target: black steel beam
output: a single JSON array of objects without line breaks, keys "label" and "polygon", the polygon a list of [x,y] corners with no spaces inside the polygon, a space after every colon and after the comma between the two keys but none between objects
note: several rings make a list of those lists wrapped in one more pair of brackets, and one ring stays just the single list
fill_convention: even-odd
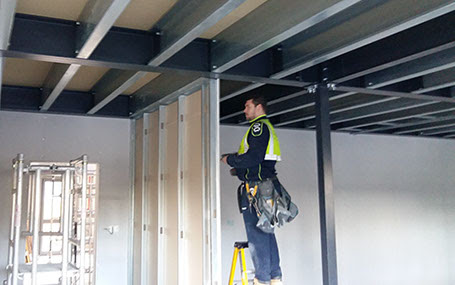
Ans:
[{"label": "black steel beam", "polygon": [[455,104],[444,102],[438,102],[433,104],[417,107],[412,107],[405,110],[397,111],[378,115],[374,115],[364,118],[351,120],[339,123],[333,124],[332,129],[336,130],[341,129],[354,128],[358,128],[364,126],[386,122],[390,122],[396,120],[409,118],[420,115],[429,115],[440,112],[451,111],[455,110]]},{"label": "black steel beam", "polygon": [[394,127],[393,132],[395,134],[403,134],[417,132],[425,131],[430,130],[435,128],[439,128],[455,124],[455,114],[454,112],[454,116],[452,116],[441,118],[434,119],[423,122],[417,124],[413,124],[409,126],[405,126],[399,125]]},{"label": "black steel beam", "polygon": [[[358,5],[369,5],[374,8],[348,18],[348,21],[339,20],[340,23],[332,26],[314,27],[314,31],[307,31],[282,43],[283,53],[283,64],[285,68],[283,71],[273,74],[272,78],[284,78],[302,70],[312,67],[326,61],[356,50],[421,24],[452,12],[455,10],[455,4],[451,1],[440,1],[426,2],[427,6],[420,6],[416,9],[409,9],[410,6],[415,6],[412,0],[405,1],[364,1]],[[242,93],[256,88],[262,85],[257,83],[246,87],[233,93],[232,96],[237,96]],[[351,31],[353,26],[360,31],[346,36],[346,31]],[[394,17],[387,17],[383,15],[394,15]],[[333,81],[336,78],[328,78]],[[400,63],[398,60],[395,64]]]},{"label": "black steel beam", "polygon": [[455,133],[455,123],[451,123],[453,124],[448,124],[445,126],[436,127],[430,130],[424,131],[419,131],[418,133],[419,135],[428,136],[433,136],[438,135],[451,133]]},{"label": "black steel beam", "polygon": [[221,74],[217,73],[191,70],[185,69],[160,66],[152,66],[148,65],[134,64],[115,62],[67,57],[55,56],[21,52],[6,50],[0,50],[0,55],[5,57],[18,58],[55,63],[72,64],[77,64],[85,66],[104,67],[112,69],[161,73],[179,74],[194,77],[202,77],[216,79],[220,79],[245,82],[260,82],[266,84],[295,87],[304,87],[305,83],[293,80],[274,79],[261,77],[229,74],[225,73]]},{"label": "black steel beam", "polygon": [[[1,99],[0,110],[6,110],[39,112],[41,103],[41,88],[31,87],[11,86],[3,86],[4,94]],[[93,96],[90,92],[68,91],[65,90],[57,99],[47,113],[86,115],[86,113],[93,105]],[[117,100],[108,105],[99,113],[97,115],[102,116],[127,118],[130,114],[129,105],[129,96],[120,96]]]},{"label": "black steel beam", "polygon": [[328,88],[324,87],[318,87],[316,95],[316,112],[317,124],[316,131],[317,153],[318,177],[319,201],[320,226],[321,236],[323,285],[335,285],[338,283],[337,276],[336,242],[335,225],[334,201],[333,182],[332,157],[331,148],[331,138],[329,92]]},{"label": "black steel beam", "polygon": [[[86,4],[82,12],[79,17],[79,23],[76,35],[75,52],[77,58],[82,58],[86,59],[90,56],[121,14],[131,0],[89,0]],[[80,67],[79,65],[71,65],[67,66],[59,65],[58,69],[51,69],[44,83],[42,97],[43,104],[40,111],[47,111],[52,105],[58,97],[75,76]]]},{"label": "black steel beam", "polygon": [[[369,86],[371,88],[377,88],[383,86],[382,82],[366,82],[363,79],[359,81],[363,76],[402,64],[413,61],[417,62],[421,69],[426,69],[430,71],[435,68],[434,63],[442,65],[454,62],[448,57],[444,57],[450,60],[446,60],[440,55],[447,50],[454,50],[455,44],[455,29],[453,29],[451,24],[455,19],[455,11],[397,34],[391,36],[325,62],[324,65],[328,70],[328,80],[338,83],[348,81],[344,84],[352,86],[351,82],[355,79],[360,82],[359,87]],[[235,98],[253,85],[249,86],[242,86],[225,95],[228,98]],[[311,74],[317,74],[316,68],[310,68],[302,78],[307,81]],[[430,64],[426,67],[420,63],[420,59],[427,59]],[[444,87],[440,85],[430,89],[422,89],[422,92],[428,91]],[[415,44],[403,45],[397,48],[397,43],[411,42]],[[407,77],[401,78],[397,76],[394,81],[401,81],[407,79]],[[300,72],[286,78],[301,77]],[[340,96],[349,97],[355,93],[351,93]],[[448,78],[445,86],[449,86],[451,83]],[[422,34],[426,35],[425,40],[420,39]],[[427,75],[422,77],[424,81],[431,74]],[[448,51],[447,54],[451,54],[454,52]],[[428,86],[420,86],[423,88]],[[334,97],[331,100],[338,98]]]},{"label": "black steel beam", "polygon": [[355,0],[339,0],[319,1],[297,0],[269,0],[219,34],[215,38],[216,42],[213,46],[212,61],[212,67],[215,72],[224,72],[244,61],[315,25],[352,6],[361,1]]},{"label": "black steel beam", "polygon": [[145,85],[140,89],[132,96],[131,105],[131,110],[134,116],[136,115],[154,103],[159,101],[169,95],[182,89],[186,86],[197,80],[200,77],[177,74],[162,74],[156,78],[152,81]]},{"label": "black steel beam", "polygon": [[[172,58],[177,58],[177,65],[181,62],[192,62],[198,58],[194,52],[184,53],[191,56],[182,56],[182,50],[188,47],[190,43],[245,1],[246,0],[191,0],[187,1],[178,1],[164,17],[157,23],[153,29],[158,30],[160,35],[162,35],[160,44],[161,48],[160,52],[148,62],[148,65],[157,66],[161,65],[169,60],[172,67],[173,65]],[[96,104],[89,112],[89,114],[94,114],[117,96],[121,94],[146,75],[142,72],[138,72],[123,82],[118,84],[111,92],[98,92],[96,99]],[[206,49],[204,55],[198,60],[203,63],[209,61],[209,49]],[[109,73],[104,76],[109,78],[103,81],[113,80],[118,81],[117,79],[112,78],[112,74]],[[108,87],[112,87],[111,83]]]},{"label": "black steel beam", "polygon": [[400,98],[404,98],[420,100],[428,101],[441,102],[455,103],[455,98],[452,98],[437,96],[421,94],[401,92],[365,88],[352,87],[340,86],[336,86],[335,89],[342,92],[353,92],[363,94],[375,95],[380,96],[386,96]]}]

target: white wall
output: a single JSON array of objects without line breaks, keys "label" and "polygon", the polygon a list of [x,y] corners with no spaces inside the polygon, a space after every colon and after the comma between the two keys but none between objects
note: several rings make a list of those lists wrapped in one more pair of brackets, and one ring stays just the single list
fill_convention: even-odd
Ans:
[{"label": "white wall", "polygon": [[[370,135],[332,134],[332,142],[339,285],[429,285],[444,285],[455,284],[455,256],[454,252],[455,230],[455,158],[455,141]],[[315,133],[311,131],[277,130],[282,149],[283,160],[277,167],[280,179],[293,197],[301,212],[296,220],[277,231],[285,284],[322,284],[317,186]],[[243,221],[237,209],[235,192],[239,181],[228,175],[228,167],[224,165],[221,169],[222,235],[223,285],[227,283],[234,241],[245,240]],[[221,153],[235,151],[246,129],[242,127],[221,126]]]},{"label": "white wall", "polygon": [[[0,112],[0,270],[0,282],[6,278],[5,269],[7,258],[7,249],[11,201],[11,159],[18,153],[24,153],[26,161],[68,161],[83,154],[87,154],[90,162],[100,163],[100,182],[98,222],[97,267],[97,284],[127,284],[128,219],[130,206],[129,183],[129,120],[40,114],[8,112]],[[102,229],[110,225],[119,225],[120,231],[112,236]]]}]

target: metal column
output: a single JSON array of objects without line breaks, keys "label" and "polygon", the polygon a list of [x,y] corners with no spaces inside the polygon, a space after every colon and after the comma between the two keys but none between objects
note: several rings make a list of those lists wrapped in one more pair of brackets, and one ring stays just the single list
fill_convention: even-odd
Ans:
[{"label": "metal column", "polygon": [[316,123],[317,151],[318,179],[319,197],[321,241],[323,285],[337,285],[337,280],[336,242],[335,230],[334,207],[333,181],[332,164],[330,126],[330,117],[329,90],[325,85],[316,87]]}]

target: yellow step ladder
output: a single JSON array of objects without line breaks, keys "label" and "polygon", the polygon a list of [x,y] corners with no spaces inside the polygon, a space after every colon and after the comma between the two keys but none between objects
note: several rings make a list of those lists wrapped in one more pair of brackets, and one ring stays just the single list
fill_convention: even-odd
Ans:
[{"label": "yellow step ladder", "polygon": [[[235,242],[234,245],[234,251],[231,268],[229,280],[229,285],[233,285],[234,283],[234,278],[236,267],[237,259],[238,257],[240,261],[241,279],[242,285],[248,285],[248,280],[246,266],[244,249],[249,247],[248,246],[248,242]],[[239,257],[239,253],[240,251],[240,255]]]}]

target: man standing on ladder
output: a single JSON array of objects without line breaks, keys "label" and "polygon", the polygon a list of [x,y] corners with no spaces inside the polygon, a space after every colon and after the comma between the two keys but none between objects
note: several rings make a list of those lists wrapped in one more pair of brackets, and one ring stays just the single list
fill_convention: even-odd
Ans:
[{"label": "man standing on ladder", "polygon": [[221,160],[227,164],[234,168],[235,175],[243,182],[239,189],[238,197],[240,211],[243,215],[248,241],[250,252],[255,269],[255,274],[254,285],[260,285],[265,284],[282,285],[282,275],[280,264],[279,253],[274,232],[265,232],[257,226],[259,219],[257,203],[255,198],[256,192],[268,187],[262,187],[265,185],[274,185],[276,187],[280,185],[276,176],[275,163],[281,160],[281,153],[278,139],[272,125],[266,116],[267,104],[263,96],[255,96],[247,100],[245,104],[244,112],[246,119],[250,121],[250,127],[241,142],[238,152],[234,154],[224,155]]}]

